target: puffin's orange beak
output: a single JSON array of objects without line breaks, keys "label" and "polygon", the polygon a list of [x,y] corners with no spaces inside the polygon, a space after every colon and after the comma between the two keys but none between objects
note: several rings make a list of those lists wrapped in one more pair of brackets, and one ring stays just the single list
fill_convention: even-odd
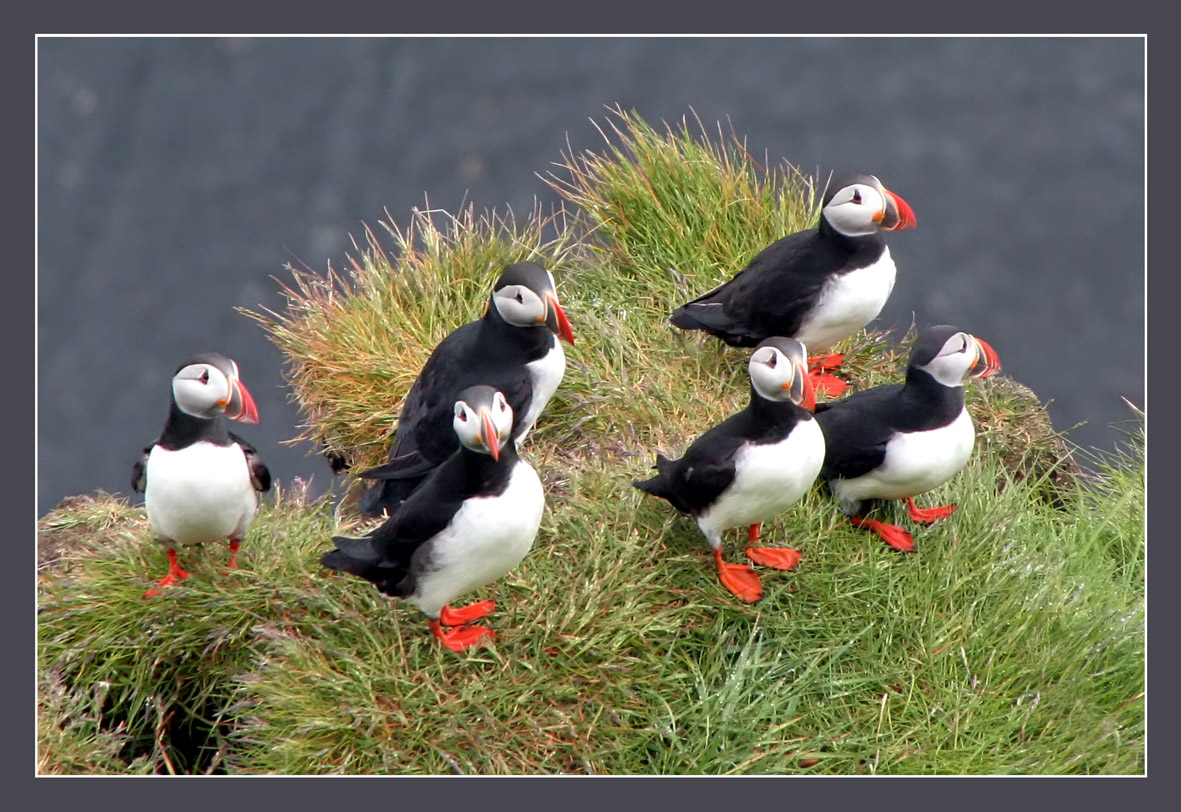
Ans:
[{"label": "puffin's orange beak", "polygon": [[499,461],[500,445],[500,440],[495,426],[493,422],[491,412],[486,409],[481,409],[480,416],[485,443],[489,450],[490,454],[495,461]]},{"label": "puffin's orange beak", "polygon": [[231,419],[250,424],[256,424],[259,420],[259,414],[254,400],[245,385],[235,378],[230,378],[230,396],[226,405],[225,416]]},{"label": "puffin's orange beak", "polygon": [[811,412],[815,412],[816,402],[814,385],[807,368],[806,361],[802,361],[792,358],[791,362],[794,368],[794,373],[790,382],[782,384],[782,389],[790,391],[794,402]]},{"label": "puffin's orange beak", "polygon": [[1001,371],[1001,363],[998,355],[987,342],[973,336],[973,340],[977,346],[978,360],[969,374],[969,378],[984,378]]},{"label": "puffin's orange beak", "polygon": [[555,294],[551,292],[546,294],[547,305],[548,303],[546,322],[550,329],[561,338],[572,345],[574,344],[574,335],[569,321]]},{"label": "puffin's orange beak", "polygon": [[917,221],[911,208],[902,198],[887,190],[883,189],[886,199],[886,209],[880,216],[874,218],[878,221],[880,229],[892,231],[910,228],[917,226]]}]

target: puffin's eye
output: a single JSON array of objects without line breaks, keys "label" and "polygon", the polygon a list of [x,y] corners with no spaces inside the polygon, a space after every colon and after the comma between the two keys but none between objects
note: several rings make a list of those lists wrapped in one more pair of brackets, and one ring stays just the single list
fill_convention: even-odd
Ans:
[{"label": "puffin's eye", "polygon": [[461,410],[457,415],[458,419],[462,422],[467,422],[468,417],[467,416],[467,410]]},{"label": "puffin's eye", "polygon": [[200,382],[204,384],[208,383],[210,377],[207,368],[205,371],[204,369],[200,378]]},{"label": "puffin's eye", "polygon": [[772,352],[766,362],[768,367],[773,369],[777,367],[778,353]]},{"label": "puffin's eye", "polygon": [[515,296],[516,301],[521,304],[523,304],[523,297],[520,291],[518,290]]},{"label": "puffin's eye", "polygon": [[862,198],[861,194],[859,190],[854,190],[853,195],[852,201],[857,204],[862,204]]}]

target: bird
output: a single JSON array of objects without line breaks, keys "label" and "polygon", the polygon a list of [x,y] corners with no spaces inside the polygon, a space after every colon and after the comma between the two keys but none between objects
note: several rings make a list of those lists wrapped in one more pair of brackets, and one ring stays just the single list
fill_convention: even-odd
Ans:
[{"label": "bird", "polygon": [[862,516],[862,509],[872,507],[872,500],[906,499],[909,516],[918,523],[930,523],[951,515],[957,507],[953,504],[923,509],[916,505],[914,498],[950,480],[967,462],[974,446],[975,428],[965,405],[965,380],[988,377],[1000,371],[1000,358],[988,343],[953,326],[938,325],[919,331],[909,354],[904,382],[864,389],[842,399],[818,404],[815,415],[825,435],[826,453],[820,476],[854,526],[871,530],[896,550],[907,552],[914,550],[913,536],[902,527]]},{"label": "bird", "polygon": [[[794,337],[814,351],[824,350],[861,329],[879,315],[895,284],[896,267],[881,232],[908,229],[918,225],[912,209],[901,197],[886,189],[875,175],[847,174],[833,178],[825,189],[818,227],[789,234],[764,248],[730,280],[676,309],[670,316],[671,324],[684,330],[702,330],[735,347],[752,347],[772,336]],[[835,398],[844,392],[848,384],[827,372],[840,367],[844,354],[833,354],[809,359],[815,388]]]},{"label": "bird", "polygon": [[812,413],[816,405],[813,385],[806,368],[806,348],[800,341],[786,337],[772,337],[761,343],[751,354],[748,365],[752,393],[747,407],[706,431],[693,441],[682,457],[673,461],[657,453],[654,477],[632,483],[640,490],[668,501],[675,509],[693,517],[711,549],[724,588],[744,602],[753,603],[763,596],[760,579],[748,564],[726,564],[722,552],[723,532],[736,527],[748,528],[747,556],[757,564],[787,571],[798,566],[802,553],[792,548],[755,547],[762,523],[789,507],[813,486],[824,458],[824,437]]},{"label": "bird", "polygon": [[495,282],[484,317],[458,327],[436,346],[409,391],[401,409],[387,463],[359,472],[358,477],[376,480],[359,499],[358,508],[363,515],[377,517],[390,514],[425,478],[428,473],[451,455],[460,444],[451,428],[451,408],[462,389],[484,383],[502,392],[516,416],[511,435],[516,444],[523,442],[564,376],[567,361],[559,339],[574,345],[574,333],[558,298],[552,274],[536,262],[523,261],[507,266]]},{"label": "bird", "polygon": [[544,508],[544,491],[536,471],[519,456],[511,436],[515,415],[505,395],[491,386],[477,385],[464,389],[454,402],[452,427],[459,446],[385,521],[362,537],[333,536],[335,548],[321,557],[322,566],[368,579],[384,595],[404,599],[427,616],[432,634],[444,647],[459,652],[495,635],[491,628],[466,625],[491,613],[496,604],[488,599],[455,609],[449,606],[454,599],[500,578],[522,561],[535,541]]},{"label": "bird", "polygon": [[[260,418],[253,397],[240,379],[236,361],[217,353],[198,353],[184,361],[173,376],[170,408],[162,433],[132,466],[132,489],[142,494],[150,527],[169,557],[169,573],[156,584],[162,589],[190,576],[178,563],[176,549],[181,546],[228,539],[230,549],[229,568],[236,569],[239,546],[255,517],[259,494],[270,490],[272,476],[253,445],[230,431],[222,417],[254,425]],[[161,593],[159,587],[147,590],[145,598]]]}]

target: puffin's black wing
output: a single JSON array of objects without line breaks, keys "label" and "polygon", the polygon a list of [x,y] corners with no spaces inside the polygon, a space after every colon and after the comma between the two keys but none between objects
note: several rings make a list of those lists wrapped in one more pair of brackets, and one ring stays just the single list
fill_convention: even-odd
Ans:
[{"label": "puffin's black wing", "polygon": [[233,432],[229,432],[230,439],[242,449],[246,458],[252,484],[257,492],[266,492],[270,490],[272,482],[272,478],[268,468],[262,461],[255,447],[247,441]]},{"label": "puffin's black wing", "polygon": [[825,458],[820,475],[822,479],[854,478],[864,475],[881,465],[885,457],[886,445],[897,431],[889,417],[892,411],[890,407],[902,389],[902,384],[892,384],[858,392],[842,400],[817,404],[815,416],[825,436]]},{"label": "puffin's black wing", "polygon": [[131,484],[133,492],[142,493],[146,491],[146,468],[148,457],[155,443],[144,448],[141,457],[133,465],[131,480]]},{"label": "puffin's black wing", "polygon": [[702,329],[735,346],[754,346],[772,335],[794,336],[800,329],[829,273],[840,266],[838,258],[830,257],[816,238],[814,229],[789,235],[773,243],[756,255],[745,268],[729,281],[677,309],[670,317],[671,324],[686,329]]},{"label": "puffin's black wing", "polygon": [[427,459],[417,450],[410,453],[391,459],[387,463],[367,469],[357,474],[357,477],[382,480],[394,480],[416,478],[420,478],[430,472],[437,464]]}]

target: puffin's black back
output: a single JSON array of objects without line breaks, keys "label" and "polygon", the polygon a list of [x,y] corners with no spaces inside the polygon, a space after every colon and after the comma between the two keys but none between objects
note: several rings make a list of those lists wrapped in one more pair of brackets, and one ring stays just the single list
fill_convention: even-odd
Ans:
[{"label": "puffin's black back", "polygon": [[840,400],[816,404],[816,417],[825,435],[826,445],[825,461],[821,473],[823,479],[859,477],[878,467],[884,460],[886,445],[895,434],[925,431],[946,426],[956,419],[964,407],[965,399],[963,387],[945,387],[921,367],[929,363],[956,330],[951,327],[940,326],[920,332],[911,350],[904,384],[890,384],[860,391]]},{"label": "puffin's black back", "polygon": [[[871,235],[852,239],[832,232],[832,239],[819,239],[817,229],[790,235],[764,249],[750,264],[728,283],[677,309],[670,318],[672,325],[686,329],[703,329],[732,346],[753,347],[774,335],[797,336],[829,275],[829,269],[842,266],[863,267],[879,256],[884,243],[878,235]],[[720,303],[713,307],[691,307],[697,303]]]}]

